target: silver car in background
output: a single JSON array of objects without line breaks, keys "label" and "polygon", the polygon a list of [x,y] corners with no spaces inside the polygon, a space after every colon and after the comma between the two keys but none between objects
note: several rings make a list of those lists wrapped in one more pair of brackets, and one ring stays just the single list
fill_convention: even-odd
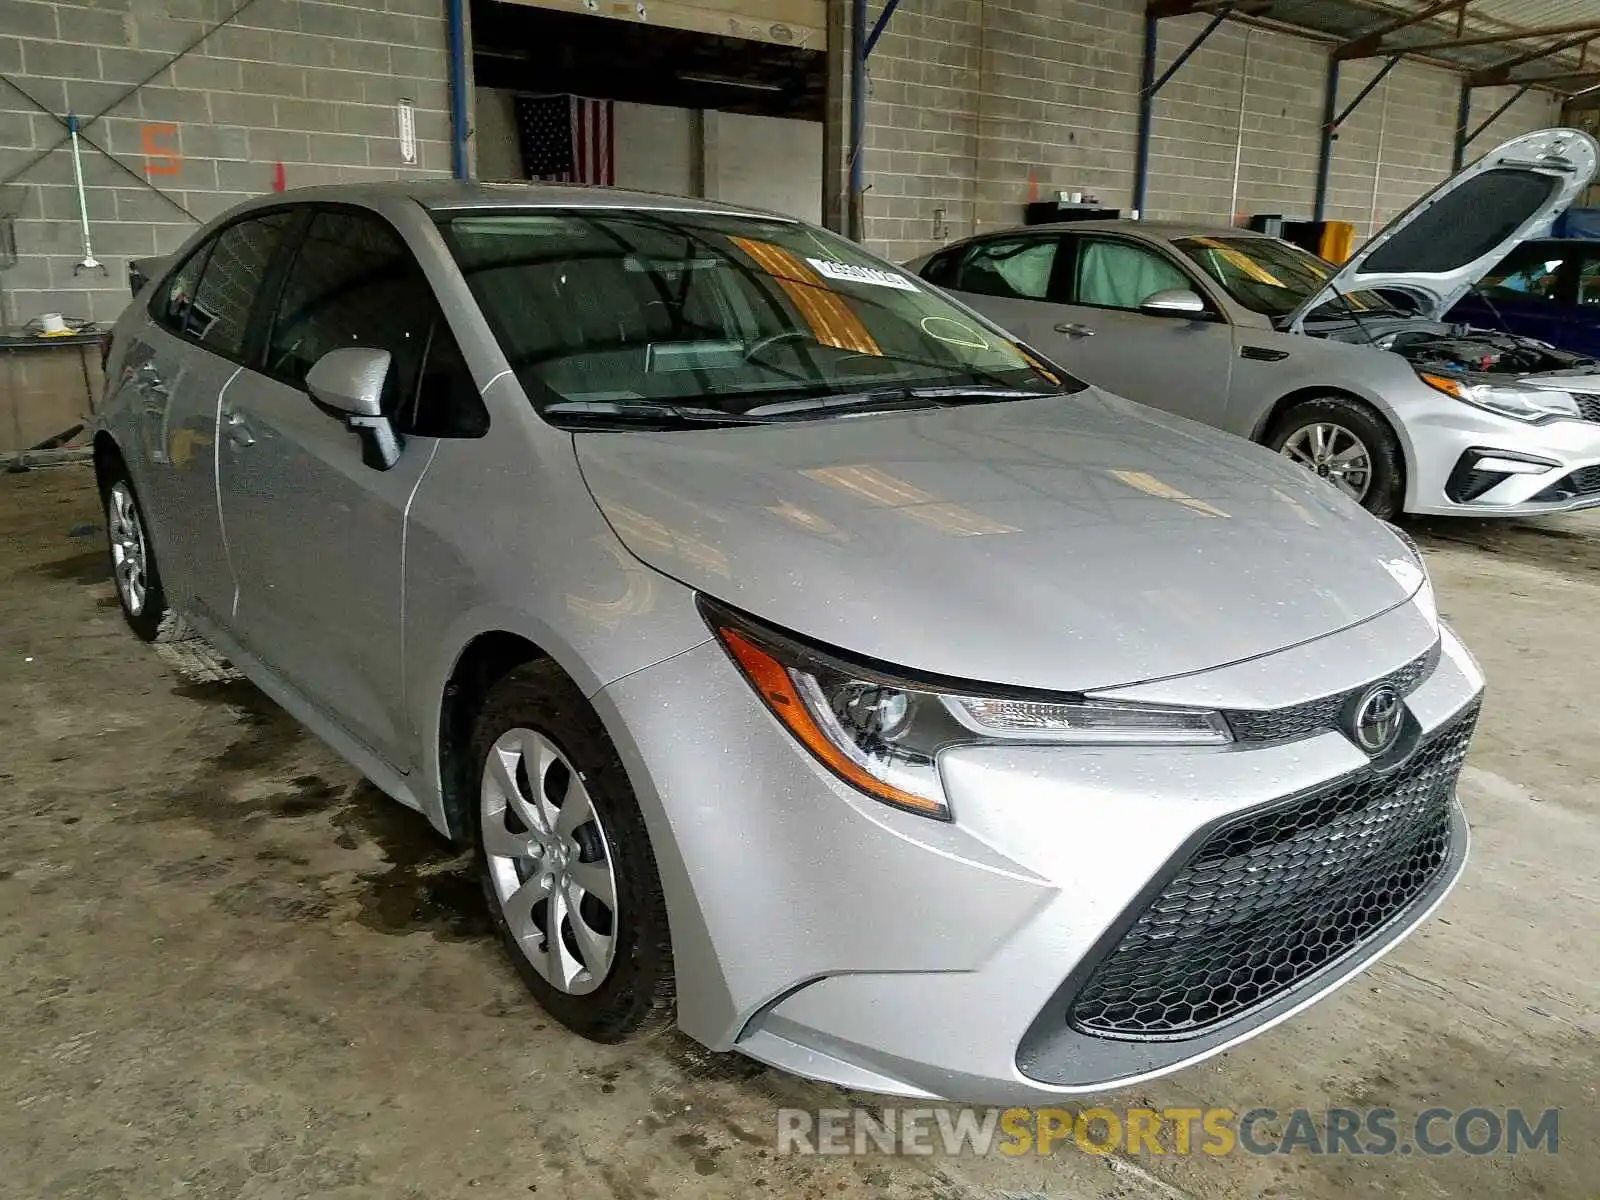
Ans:
[{"label": "silver car in background", "polygon": [[1338,268],[1286,242],[1246,231],[1122,221],[1061,224],[982,235],[909,265],[1095,386],[1266,444],[1313,471],[1383,518],[1402,512],[1470,516],[1530,515],[1600,505],[1600,363],[1525,336],[1448,324],[1441,319],[1519,241],[1543,235],[1584,190],[1595,173],[1597,144],[1584,132],[1555,128],[1506,142],[1417,202]]},{"label": "silver car in background", "polygon": [[1473,659],[1439,618],[1416,548],[1347,499],[1265,450],[1083,386],[941,294],[836,236],[777,215],[609,190],[416,183],[287,192],[239,207],[197,235],[117,324],[95,452],[118,591],[129,623],[146,640],[205,634],[259,686],[387,793],[475,852],[498,936],[540,1005],[584,1037],[615,1042],[672,1017],[694,1039],[808,1076],[879,1092],[1002,1102],[1099,1090],[1191,1064],[1287,1018],[1373,962],[1438,906],[1463,869],[1469,834],[1453,788],[1475,724],[1482,681]]}]

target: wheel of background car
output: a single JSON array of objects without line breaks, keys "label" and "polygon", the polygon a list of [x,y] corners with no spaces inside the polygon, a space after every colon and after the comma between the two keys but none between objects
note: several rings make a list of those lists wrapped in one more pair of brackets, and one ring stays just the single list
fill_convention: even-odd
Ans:
[{"label": "wheel of background car", "polygon": [[145,642],[178,641],[190,635],[180,615],[169,608],[154,550],[149,540],[146,521],[125,469],[119,467],[107,481],[104,490],[109,558],[113,580],[124,617],[132,630]]},{"label": "wheel of background car", "polygon": [[1282,414],[1269,430],[1265,444],[1324,479],[1378,516],[1386,519],[1400,513],[1404,486],[1403,456],[1397,438],[1388,422],[1371,406],[1352,397],[1332,394],[1299,402]]},{"label": "wheel of background car", "polygon": [[472,820],[475,852],[492,923],[528,989],[553,1019],[596,1042],[616,1043],[666,1023],[673,1012],[674,978],[667,918],[654,857],[642,816],[614,746],[582,693],[552,662],[542,661],[519,669],[491,688],[476,723],[470,752],[481,782]]}]

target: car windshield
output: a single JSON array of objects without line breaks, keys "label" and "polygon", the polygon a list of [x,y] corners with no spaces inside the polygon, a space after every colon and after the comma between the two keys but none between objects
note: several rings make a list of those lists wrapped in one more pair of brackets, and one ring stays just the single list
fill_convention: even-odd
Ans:
[{"label": "car windshield", "polygon": [[848,399],[944,405],[1080,389],[1081,385],[1036,361],[1017,344],[907,275],[838,237],[798,222],[736,214],[575,208],[448,215],[440,221],[446,240],[518,378],[541,413],[560,424],[582,414],[762,419],[848,412]]},{"label": "car windshield", "polygon": [[[1177,239],[1174,244],[1245,308],[1275,318],[1287,316],[1334,277],[1338,269],[1322,259],[1291,244],[1276,239],[1217,236],[1196,236]],[[1352,307],[1358,313],[1394,313],[1400,311],[1376,291],[1358,290],[1341,292],[1342,300],[1336,298],[1318,309],[1319,315],[1337,316]]]}]

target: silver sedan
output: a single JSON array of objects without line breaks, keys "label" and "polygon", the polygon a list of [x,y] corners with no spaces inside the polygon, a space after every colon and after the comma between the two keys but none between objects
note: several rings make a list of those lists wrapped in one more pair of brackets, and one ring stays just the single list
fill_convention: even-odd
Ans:
[{"label": "silver sedan", "polygon": [[1447,324],[1441,317],[1521,240],[1541,234],[1579,196],[1595,172],[1596,143],[1578,130],[1547,130],[1506,143],[1417,203],[1339,269],[1287,242],[1242,230],[1129,222],[1085,222],[1007,231],[974,238],[912,263],[911,268],[1012,331],[1068,369],[1113,392],[1263,443],[1319,475],[1381,517],[1405,512],[1510,517],[1600,505],[1600,364],[1524,336]]},{"label": "silver sedan", "polygon": [[395,799],[474,851],[499,939],[538,1002],[571,1031],[612,1042],[673,1019],[692,1038],[806,1075],[879,1092],[1002,1102],[1104,1089],[1191,1064],[1283,1020],[1357,974],[1427,917],[1461,874],[1469,836],[1453,787],[1475,725],[1482,676],[1437,612],[1421,559],[1402,536],[1272,453],[1082,385],[915,278],[825,231],[772,214],[608,190],[415,184],[287,192],[240,207],[204,230],[154,277],[116,327],[95,454],[122,608],[141,638],[208,637],[265,691]]}]

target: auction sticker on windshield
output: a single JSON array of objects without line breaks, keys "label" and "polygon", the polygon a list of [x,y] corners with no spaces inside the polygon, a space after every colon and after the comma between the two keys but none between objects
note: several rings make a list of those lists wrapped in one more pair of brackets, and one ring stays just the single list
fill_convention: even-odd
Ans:
[{"label": "auction sticker on windshield", "polygon": [[888,287],[906,291],[915,292],[920,290],[910,279],[891,271],[816,258],[808,258],[807,262],[822,276],[836,280],[876,286]]}]

